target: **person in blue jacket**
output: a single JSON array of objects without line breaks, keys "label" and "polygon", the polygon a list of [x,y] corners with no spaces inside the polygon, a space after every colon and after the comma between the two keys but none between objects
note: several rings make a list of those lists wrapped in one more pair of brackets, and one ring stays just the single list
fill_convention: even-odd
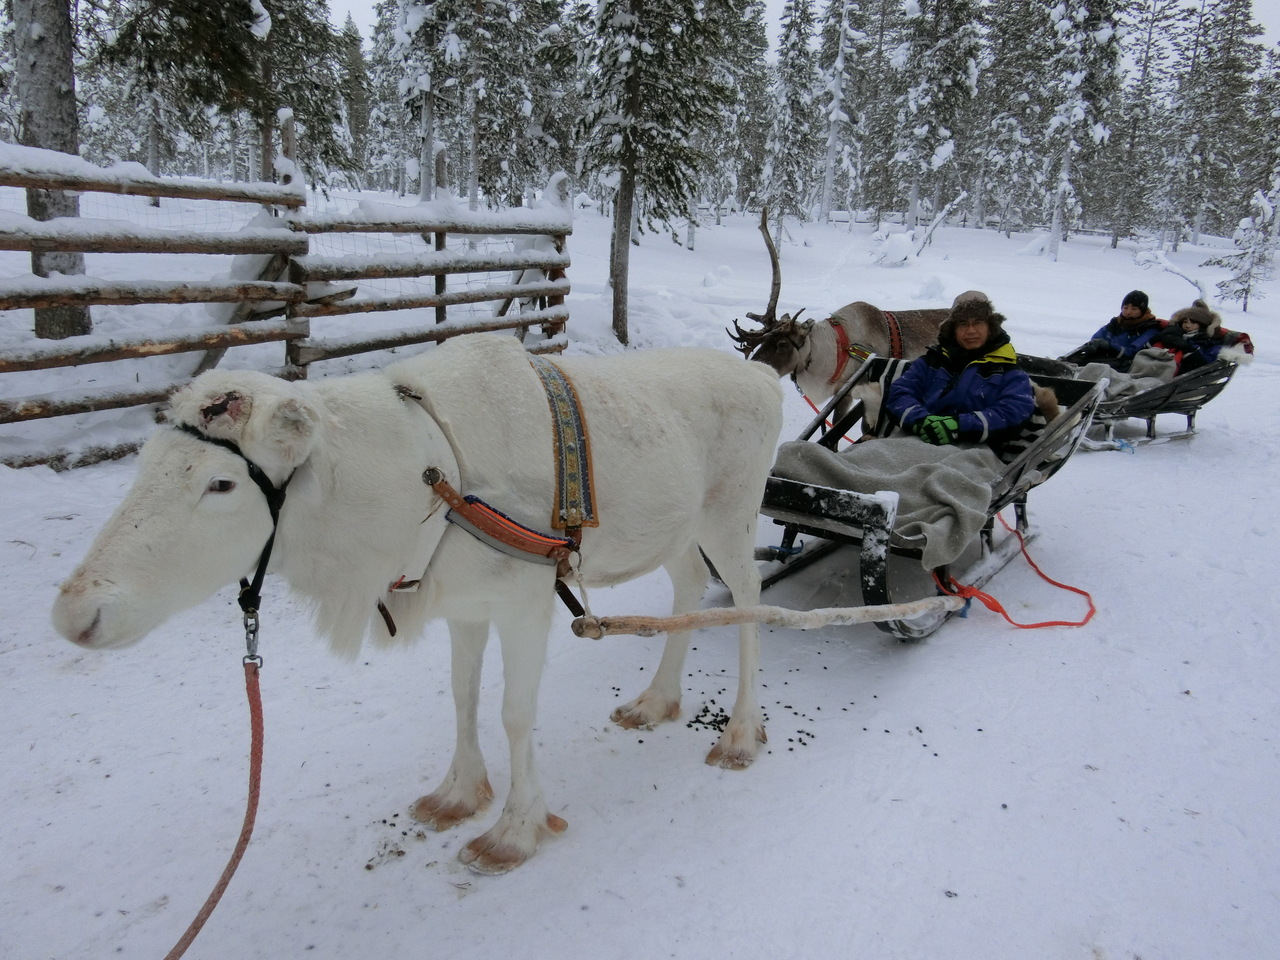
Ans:
[{"label": "person in blue jacket", "polygon": [[1148,294],[1140,290],[1133,290],[1124,297],[1119,315],[1110,320],[1094,334],[1092,339],[1075,350],[1059,359],[1082,365],[1094,362],[1101,362],[1123,373],[1129,370],[1137,353],[1150,345],[1165,324],[1150,311]]},{"label": "person in blue jacket", "polygon": [[995,311],[989,299],[975,297],[959,301],[939,327],[938,342],[910,364],[889,390],[886,408],[899,425],[931,444],[943,445],[955,442],[986,443],[998,452],[1004,442],[1016,438],[1035,410],[1032,387],[1028,374],[1018,367],[1016,353],[1003,327],[1004,317]]}]

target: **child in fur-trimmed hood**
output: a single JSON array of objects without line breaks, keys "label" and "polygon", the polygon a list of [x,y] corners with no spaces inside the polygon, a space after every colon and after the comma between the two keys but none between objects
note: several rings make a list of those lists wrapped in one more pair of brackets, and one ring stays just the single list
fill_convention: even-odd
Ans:
[{"label": "child in fur-trimmed hood", "polygon": [[1237,362],[1249,362],[1252,358],[1252,343],[1247,334],[1228,330],[1222,324],[1222,318],[1202,300],[1196,300],[1191,306],[1180,309],[1173,314],[1167,326],[1157,335],[1155,343],[1175,353],[1178,357],[1177,373],[1182,374],[1210,364],[1222,356]]}]

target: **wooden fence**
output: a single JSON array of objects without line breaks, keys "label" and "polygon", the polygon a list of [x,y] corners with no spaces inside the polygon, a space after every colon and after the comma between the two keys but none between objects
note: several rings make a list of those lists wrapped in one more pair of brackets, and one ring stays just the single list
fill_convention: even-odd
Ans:
[{"label": "wooden fence", "polygon": [[[156,336],[112,337],[97,334],[0,348],[0,374],[198,352],[191,376],[213,367],[229,348],[275,342],[285,344],[281,367],[270,372],[289,378],[305,378],[309,363],[487,330],[525,330],[538,325],[546,336],[527,347],[535,353],[563,350],[569,286],[566,240],[572,229],[567,177],[558,174],[548,186],[545,209],[478,212],[433,203],[414,208],[372,204],[377,213],[308,215],[302,181],[285,172],[280,183],[216,183],[184,178],[156,178],[133,166],[122,172],[102,170],[66,154],[8,146],[0,155],[0,186],[261,204],[274,215],[269,225],[230,230],[188,232],[80,218],[40,222],[10,215],[0,222],[0,250],[117,253],[254,254],[267,258],[256,279],[198,280],[105,280],[82,276],[0,278],[0,311],[59,305],[234,303],[225,323]],[[72,395],[0,398],[0,424],[161,402],[191,377],[150,387],[113,386]],[[311,236],[372,233],[422,237],[427,249],[400,257],[311,256]],[[328,338],[314,336],[313,319],[432,307],[434,323]],[[431,292],[355,298],[361,281],[388,278],[434,278]],[[456,322],[447,317],[449,306],[493,302],[493,316]],[[450,289],[450,276],[507,273],[511,280]],[[471,249],[480,236],[514,241],[514,249]],[[11,465],[71,462],[56,451],[45,458],[1,459]],[[291,137],[286,133],[285,156],[291,156]]]}]

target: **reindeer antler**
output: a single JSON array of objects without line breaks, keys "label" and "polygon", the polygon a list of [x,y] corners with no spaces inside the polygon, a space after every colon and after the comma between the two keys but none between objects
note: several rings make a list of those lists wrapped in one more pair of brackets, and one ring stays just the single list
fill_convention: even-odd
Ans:
[{"label": "reindeer antler", "polygon": [[734,331],[725,330],[737,345],[736,349],[748,358],[775,330],[778,325],[776,310],[781,284],[780,264],[776,247],[770,235],[768,227],[768,209],[767,205],[762,208],[762,213],[759,228],[763,236],[770,256],[772,272],[771,295],[766,310],[762,315],[747,311],[746,316],[750,319],[762,324],[762,329],[753,331],[743,329],[735,318],[734,323]]},{"label": "reindeer antler", "polygon": [[768,208],[766,204],[763,208],[759,228],[763,236],[770,256],[772,272],[771,291],[769,303],[764,316],[760,321],[768,326],[773,326],[776,322],[776,308],[780,293],[781,283],[781,277],[779,259],[777,250],[768,228]]},{"label": "reindeer antler", "polygon": [[[733,322],[734,330],[724,329],[736,345],[735,349],[742,353],[748,359],[754,351],[769,338],[775,328],[767,326],[757,330],[745,330],[736,318]],[[748,312],[747,317],[754,320],[760,321],[761,319],[758,315]]]}]

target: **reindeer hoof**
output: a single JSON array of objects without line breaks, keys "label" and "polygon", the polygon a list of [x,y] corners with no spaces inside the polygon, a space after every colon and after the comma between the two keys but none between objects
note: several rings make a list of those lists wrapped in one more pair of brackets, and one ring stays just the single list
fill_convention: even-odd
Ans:
[{"label": "reindeer hoof", "polygon": [[763,726],[757,726],[754,731],[754,735],[746,738],[736,735],[728,728],[706,757],[706,764],[732,770],[742,770],[751,765],[758,753],[758,745],[767,742],[767,736]]},{"label": "reindeer hoof", "polygon": [[678,699],[664,704],[645,694],[643,694],[632,702],[618,708],[611,713],[611,720],[625,729],[652,729],[659,723],[677,719],[680,714],[680,705]]},{"label": "reindeer hoof", "polygon": [[474,797],[469,800],[451,799],[440,791],[422,797],[412,804],[409,811],[412,818],[436,831],[448,830],[487,808],[489,802],[493,797],[493,790],[487,778],[476,789]]}]

